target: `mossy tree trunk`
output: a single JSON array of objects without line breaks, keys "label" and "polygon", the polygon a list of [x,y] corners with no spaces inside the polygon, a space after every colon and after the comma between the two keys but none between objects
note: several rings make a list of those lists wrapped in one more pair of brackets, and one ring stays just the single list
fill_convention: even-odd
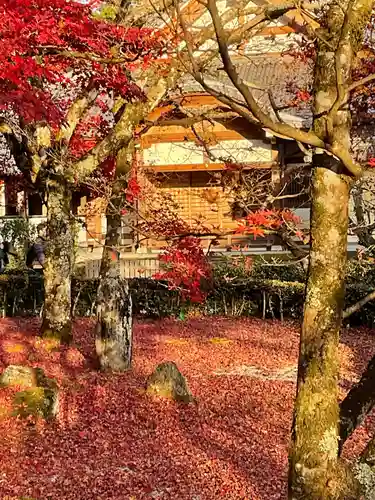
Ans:
[{"label": "mossy tree trunk", "polygon": [[339,332],[344,301],[344,287],[347,247],[348,207],[350,186],[346,178],[325,168],[317,167],[314,171],[311,234],[312,239],[303,324],[301,332],[297,395],[295,406],[290,457],[290,499],[322,499],[357,498],[348,491],[344,497],[340,488],[348,483],[349,490],[348,472],[338,462],[339,422],[338,387],[339,361],[338,356]]},{"label": "mossy tree trunk", "polygon": [[124,371],[130,369],[132,354],[132,304],[127,281],[122,279],[120,273],[121,219],[121,210],[124,205],[124,189],[126,185],[126,178],[130,168],[130,164],[127,151],[122,149],[117,159],[116,176],[112,190],[112,195],[108,204],[106,217],[107,223],[107,231],[105,245],[103,250],[97,299],[96,350],[101,369],[108,371]]},{"label": "mossy tree trunk", "polygon": [[375,240],[372,234],[373,230],[373,226],[368,224],[368,222],[366,219],[366,213],[364,207],[364,191],[363,186],[366,182],[366,180],[361,182],[361,184],[353,189],[353,198],[354,210],[356,218],[356,223],[355,234],[357,235],[359,243],[365,247],[368,248],[375,244]]},{"label": "mossy tree trunk", "polygon": [[49,183],[47,194],[47,238],[46,259],[44,271],[44,277],[45,299],[43,312],[42,335],[48,337],[55,337],[64,342],[70,342],[72,333],[71,306],[71,279],[74,257],[74,240],[71,216],[71,191],[63,180],[60,179]]},{"label": "mossy tree trunk", "polygon": [[[313,158],[314,167],[312,196],[310,257],[303,322],[300,343],[297,392],[294,411],[290,455],[289,484],[289,498],[295,500],[346,500],[359,498],[356,481],[339,457],[339,416],[338,393],[339,362],[338,355],[339,336],[344,302],[349,200],[352,181],[341,162],[317,149]],[[350,140],[351,118],[348,102],[348,91],[355,54],[361,43],[371,12],[371,2],[355,0],[339,4],[331,2],[318,37],[314,81],[314,132],[325,142],[346,152],[346,156],[350,156]]]}]

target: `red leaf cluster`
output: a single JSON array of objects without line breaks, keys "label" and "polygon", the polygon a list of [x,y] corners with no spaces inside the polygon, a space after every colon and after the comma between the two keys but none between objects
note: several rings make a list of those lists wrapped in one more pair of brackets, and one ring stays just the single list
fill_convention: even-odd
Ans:
[{"label": "red leaf cluster", "polygon": [[201,245],[200,238],[190,237],[180,238],[164,249],[164,251],[159,258],[166,270],[158,273],[154,278],[168,281],[170,289],[178,289],[181,291],[183,298],[187,298],[194,302],[199,302],[203,301],[206,295],[203,285],[211,279],[211,267]]},{"label": "red leaf cluster", "polygon": [[296,226],[300,223],[300,218],[291,211],[289,210],[258,210],[247,215],[237,229],[236,233],[248,234],[253,236],[255,240],[257,236],[264,237],[266,233],[276,231],[284,226],[290,229],[295,229],[297,235],[301,233],[296,230]]},{"label": "red leaf cluster", "polygon": [[98,144],[98,142],[110,131],[111,126],[105,115],[99,113],[86,116],[78,125],[75,130],[74,134],[69,144],[70,153],[73,157],[78,158],[82,157]]},{"label": "red leaf cluster", "polygon": [[136,200],[141,198],[142,189],[136,175],[136,172],[133,170],[132,174],[128,182],[126,190],[126,198],[127,202],[132,204]]},{"label": "red leaf cluster", "polygon": [[127,72],[127,61],[134,61],[139,57],[141,65],[148,61],[151,56],[160,54],[162,45],[158,33],[148,29],[128,28],[107,23],[93,17],[93,9],[99,2],[79,2],[64,0],[0,0],[0,38],[2,42],[2,49],[0,55],[0,107],[7,109],[12,109],[27,122],[46,120],[52,123],[60,123],[64,115],[61,107],[57,106],[51,92],[51,84],[58,84],[63,87],[71,85],[79,87],[82,82],[89,83],[94,87],[116,92],[129,100],[142,95],[140,90],[129,79]]}]

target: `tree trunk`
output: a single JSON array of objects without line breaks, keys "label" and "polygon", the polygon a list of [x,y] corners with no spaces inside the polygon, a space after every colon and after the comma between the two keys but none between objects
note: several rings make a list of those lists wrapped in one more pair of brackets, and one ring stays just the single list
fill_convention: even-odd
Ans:
[{"label": "tree trunk", "polygon": [[120,278],[120,263],[118,250],[119,245],[113,243],[118,239],[118,233],[121,228],[121,217],[107,215],[107,230],[106,245],[103,251],[102,261],[97,299],[96,350],[101,369],[112,371],[124,371],[129,369],[131,365],[132,349],[132,306],[128,283]]},{"label": "tree trunk", "polygon": [[[314,167],[312,199],[310,260],[300,346],[297,391],[293,421],[289,476],[289,498],[295,500],[345,500],[359,498],[356,482],[352,474],[338,457],[339,447],[339,420],[338,387],[339,364],[338,353],[339,336],[344,302],[347,244],[349,196],[353,179],[349,177],[341,162],[334,157],[317,150],[313,156]],[[362,42],[366,26],[371,16],[372,2],[365,0],[350,0],[342,3],[330,2],[317,37],[317,52],[313,84],[314,106],[314,131],[321,140],[344,153],[342,157],[350,157],[350,142],[351,116],[348,102],[353,62]]]},{"label": "tree trunk", "polygon": [[64,342],[70,342],[72,333],[71,308],[71,277],[73,265],[74,241],[70,216],[71,204],[71,192],[63,182],[54,182],[49,185],[47,200],[47,237],[46,260],[44,270],[44,277],[45,299],[43,312],[42,335],[46,337],[55,337]]},{"label": "tree trunk", "polygon": [[349,492],[344,497],[340,489],[346,482],[344,468],[338,465],[339,417],[338,394],[338,354],[339,332],[344,301],[344,285],[347,249],[348,207],[350,189],[348,181],[343,177],[325,168],[317,167],[314,172],[311,230],[311,253],[300,347],[297,396],[295,406],[290,457],[290,498],[294,500],[351,498]]},{"label": "tree trunk", "polygon": [[128,282],[120,278],[120,254],[119,250],[121,243],[121,212],[124,202],[123,192],[125,180],[124,176],[129,168],[129,163],[126,157],[126,152],[121,152],[117,161],[116,176],[110,201],[107,208],[107,231],[105,245],[103,252],[100,274],[100,281],[98,290],[97,301],[96,350],[101,370],[118,372],[130,369],[132,356],[132,305]]},{"label": "tree trunk", "polygon": [[340,406],[340,454],[345,442],[359,425],[363,422],[368,413],[371,411],[375,404],[375,357],[373,357],[368,364],[368,365],[359,382],[353,386],[343,401]]},{"label": "tree trunk", "polygon": [[365,211],[363,205],[363,197],[364,195],[363,190],[362,183],[354,188],[353,192],[353,196],[354,210],[356,217],[356,222],[357,228],[355,228],[354,233],[357,235],[359,243],[366,248],[372,247],[375,243],[375,239],[372,235],[373,229],[372,225],[369,225],[365,215]]}]

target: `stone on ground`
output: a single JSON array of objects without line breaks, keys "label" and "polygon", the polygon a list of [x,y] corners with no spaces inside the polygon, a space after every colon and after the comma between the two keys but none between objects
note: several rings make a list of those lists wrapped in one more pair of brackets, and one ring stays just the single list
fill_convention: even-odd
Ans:
[{"label": "stone on ground", "polygon": [[8,365],[3,372],[0,377],[0,384],[4,386],[10,386],[33,387],[38,385],[39,372],[35,369],[31,367],[19,365]]},{"label": "stone on ground", "polygon": [[176,401],[188,403],[195,401],[189,389],[185,378],[181,373],[175,363],[171,362],[165,362],[158,365],[152,374],[148,377],[146,387],[146,392],[151,395],[169,399]]},{"label": "stone on ground", "polygon": [[56,416],[58,409],[58,388],[55,380],[47,377],[41,368],[35,368],[18,365],[9,365],[3,372],[0,377],[0,384],[3,386],[17,386],[23,389],[15,393],[13,401],[13,415],[25,418],[30,416],[39,417],[47,419]]}]

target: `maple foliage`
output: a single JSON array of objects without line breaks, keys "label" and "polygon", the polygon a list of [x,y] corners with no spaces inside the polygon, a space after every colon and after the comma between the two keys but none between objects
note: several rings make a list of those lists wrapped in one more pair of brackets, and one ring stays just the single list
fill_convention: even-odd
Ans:
[{"label": "maple foliage", "polygon": [[173,199],[170,194],[159,189],[148,178],[146,173],[138,163],[134,162],[125,190],[125,204],[121,211],[122,215],[137,213],[138,221],[135,228],[141,238],[163,240],[166,244],[159,255],[162,270],[153,277],[167,281],[171,289],[178,289],[184,299],[189,299],[195,302],[204,300],[206,293],[201,286],[209,282],[211,275],[211,267],[202,246],[200,237],[192,235],[197,233],[203,236],[213,230],[198,219],[191,224],[178,214],[179,205]]},{"label": "maple foliage", "polygon": [[[209,290],[212,277],[212,267],[208,255],[203,251],[201,238],[192,236],[173,238],[170,244],[164,248],[159,257],[164,271],[155,274],[155,278],[165,280],[169,283],[170,288],[180,290],[183,298],[187,298],[194,302],[202,302],[206,297]],[[252,236],[255,239],[264,237],[269,233],[277,233],[282,227],[299,240],[307,243],[307,236],[300,228],[301,219],[289,210],[260,210],[249,213],[241,222],[234,233]],[[173,225],[167,226],[171,234],[183,234],[184,228],[179,225]],[[248,258],[245,262],[245,268],[250,269],[252,265],[252,259]],[[209,228],[201,226],[201,235],[209,234]]]},{"label": "maple foliage", "polygon": [[[0,35],[3,49],[0,54],[0,120],[11,127],[11,132],[6,135],[7,145],[17,166],[17,187],[28,192],[32,181],[43,193],[46,180],[57,166],[63,166],[59,171],[63,177],[68,170],[67,178],[75,184],[72,190],[80,189],[80,175],[68,168],[88,154],[102,140],[111,135],[127,102],[143,102],[147,98],[132,76],[146,68],[164,51],[165,45],[158,30],[120,25],[105,21],[98,15],[102,2],[91,0],[84,2],[64,0],[0,0]],[[107,147],[108,155],[94,172],[84,180],[85,188],[97,195],[99,184],[108,192],[115,173],[115,160],[111,151]],[[38,125],[47,125],[52,137],[49,146],[35,149]],[[33,156],[37,152],[41,159],[41,166],[34,169]],[[32,179],[32,171],[37,172],[38,179]],[[86,99],[88,103],[81,106],[79,102]],[[119,102],[123,103],[119,108],[114,106]],[[1,175],[8,175],[5,168]]]},{"label": "maple foliage", "polygon": [[90,151],[101,139],[107,135],[111,128],[111,124],[104,114],[98,112],[89,114],[82,119],[78,125],[70,142],[69,145],[70,152],[74,159],[78,159]]},{"label": "maple foliage", "polygon": [[[155,274],[154,278],[166,281],[171,289],[180,291],[182,298],[197,302],[204,301],[212,284],[212,266],[209,253],[203,249],[203,240],[209,238],[211,242],[209,248],[219,245],[221,236],[228,236],[228,232],[206,222],[204,214],[192,221],[188,221],[179,215],[179,205],[174,200],[169,193],[159,189],[149,180],[140,167],[132,172],[126,191],[127,204],[122,211],[123,215],[131,212],[134,200],[141,200],[144,210],[140,209],[140,220],[135,229],[146,239],[161,239],[167,243],[161,250],[159,257],[161,271]],[[233,231],[233,235],[242,234],[256,239],[283,230],[304,243],[308,242],[308,237],[301,228],[301,219],[290,210],[268,209],[261,209],[250,212],[245,218],[238,220],[238,227]],[[234,250],[247,250],[246,245],[242,245],[242,249],[232,246]],[[237,164],[229,163],[228,168],[240,166]],[[246,265],[249,270],[251,266],[250,258]]]},{"label": "maple foliage", "polygon": [[291,210],[272,210],[268,209],[264,210],[260,209],[249,213],[240,224],[236,231],[238,233],[253,235],[254,239],[258,237],[264,237],[267,233],[277,231],[283,226],[285,226],[301,239],[303,239],[303,233],[297,228],[301,221],[300,217],[296,216]]},{"label": "maple foliage", "polygon": [[129,204],[133,204],[137,200],[141,200],[143,197],[142,187],[138,179],[136,166],[133,166],[132,170],[131,170],[130,174],[125,191],[126,191],[126,200]]},{"label": "maple foliage", "polygon": [[[128,99],[141,96],[139,88],[128,78],[127,65],[142,53],[146,54],[155,49],[155,37],[148,29],[126,28],[103,22],[93,17],[92,13],[98,2],[79,3],[62,0],[1,0],[0,5],[0,35],[2,42],[2,50],[0,56],[0,106],[13,109],[27,122],[45,119],[52,123],[60,123],[64,116],[63,110],[56,105],[50,90],[46,87],[46,83],[67,86],[73,83],[78,86],[90,80],[90,85],[97,88],[104,88],[107,92],[111,90]],[[120,57],[122,64],[115,64]]]},{"label": "maple foliage", "polygon": [[[78,320],[74,327],[75,347],[60,347],[37,336],[38,321],[5,319],[0,321],[1,370],[5,365],[18,363],[43,368],[47,376],[57,379],[60,391],[60,409],[56,422],[41,422],[31,425],[4,414],[12,400],[12,390],[1,389],[0,450],[2,461],[2,474],[0,478],[0,498],[26,497],[66,500],[90,500],[94,497],[113,500],[159,498],[189,500],[193,498],[244,500],[278,500],[286,495],[288,440],[291,422],[295,384],[287,377],[276,379],[276,375],[296,366],[299,339],[297,323],[216,317],[195,319],[184,322],[169,320],[135,323],[134,370],[123,374],[103,374],[92,369],[91,360],[94,353],[94,323],[88,320]],[[149,398],[143,391],[147,375],[163,360],[174,360],[185,376],[198,404],[186,406]],[[374,353],[373,334],[369,329],[352,329],[343,332],[340,348],[341,366],[341,398]],[[351,460],[358,455],[373,432],[375,422],[373,413],[345,445],[345,456]]]},{"label": "maple foliage", "polygon": [[180,289],[183,298],[188,298],[193,302],[201,302],[205,297],[204,285],[210,281],[211,277],[211,266],[197,237],[188,237],[180,238],[173,242],[170,246],[166,247],[160,257],[160,260],[166,269],[162,272],[156,274],[154,278],[168,281],[171,289]]}]

